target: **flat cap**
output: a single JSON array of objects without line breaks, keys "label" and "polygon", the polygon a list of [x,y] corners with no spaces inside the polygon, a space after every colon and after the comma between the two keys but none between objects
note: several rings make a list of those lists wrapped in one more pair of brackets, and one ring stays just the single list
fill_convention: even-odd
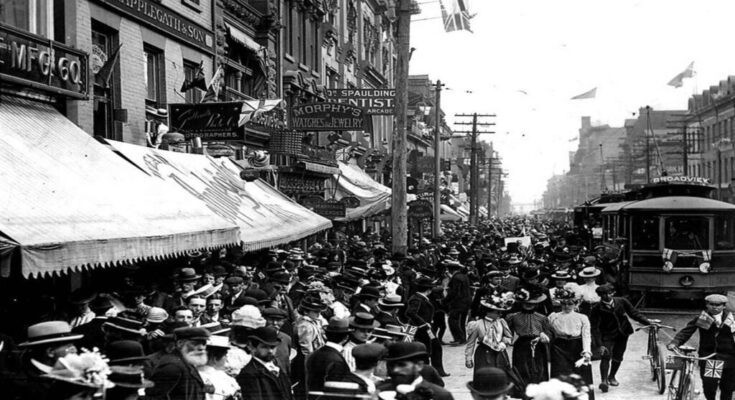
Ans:
[{"label": "flat cap", "polygon": [[268,307],[270,308],[266,308],[262,311],[262,315],[264,318],[277,319],[284,319],[288,317],[288,315],[286,311],[278,308],[272,307]]},{"label": "flat cap", "polygon": [[709,303],[724,304],[728,302],[728,298],[725,296],[721,294],[711,294],[705,297],[705,301]]},{"label": "flat cap", "polygon": [[230,276],[232,277],[228,277],[225,281],[228,285],[238,285],[243,283],[243,278],[238,276]]},{"label": "flat cap", "polygon": [[208,330],[203,328],[190,327],[181,328],[175,329],[173,333],[176,340],[203,340],[205,341],[209,338],[210,334]]}]

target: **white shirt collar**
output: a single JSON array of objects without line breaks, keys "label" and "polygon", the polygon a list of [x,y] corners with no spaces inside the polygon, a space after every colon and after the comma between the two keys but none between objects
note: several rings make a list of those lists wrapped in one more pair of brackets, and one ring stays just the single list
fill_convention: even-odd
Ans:
[{"label": "white shirt collar", "polygon": [[341,353],[343,353],[342,352],[344,348],[342,345],[332,342],[327,341],[325,345],[334,349]]}]

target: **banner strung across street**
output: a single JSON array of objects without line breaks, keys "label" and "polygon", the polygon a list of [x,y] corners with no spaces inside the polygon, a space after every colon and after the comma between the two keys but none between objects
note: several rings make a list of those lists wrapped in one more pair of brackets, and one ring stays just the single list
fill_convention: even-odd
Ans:
[{"label": "banner strung across street", "polygon": [[327,100],[351,105],[362,108],[366,115],[395,115],[395,89],[325,89]]}]

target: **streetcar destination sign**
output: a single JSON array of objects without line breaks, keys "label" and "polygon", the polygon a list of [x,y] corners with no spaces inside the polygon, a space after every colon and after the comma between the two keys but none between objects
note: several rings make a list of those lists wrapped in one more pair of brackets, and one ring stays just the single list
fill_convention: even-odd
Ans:
[{"label": "streetcar destination sign", "polygon": [[679,176],[663,176],[661,177],[653,178],[653,183],[678,183],[697,184],[706,185],[711,183],[709,179],[701,177]]}]

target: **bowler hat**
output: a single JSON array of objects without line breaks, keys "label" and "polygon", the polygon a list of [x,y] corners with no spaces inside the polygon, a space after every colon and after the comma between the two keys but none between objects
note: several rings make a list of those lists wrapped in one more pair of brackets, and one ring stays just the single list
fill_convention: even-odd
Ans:
[{"label": "bowler hat", "polygon": [[269,346],[277,346],[281,341],[275,328],[268,326],[258,328],[252,331],[248,338],[252,340],[260,342]]},{"label": "bowler hat", "polygon": [[474,373],[473,381],[467,383],[467,387],[473,393],[481,397],[494,397],[508,392],[514,385],[510,382],[506,372],[501,369],[493,367],[484,367]]},{"label": "bowler hat", "polygon": [[329,321],[328,325],[324,328],[325,332],[343,333],[347,333],[353,331],[350,327],[350,320],[346,318],[341,319],[336,317],[332,317]]},{"label": "bowler hat", "polygon": [[615,291],[615,290],[612,284],[607,283],[597,287],[595,290],[597,294],[601,296],[601,295],[610,293]]},{"label": "bowler hat", "polygon": [[381,324],[377,321],[376,321],[374,316],[371,314],[363,312],[356,312],[355,315],[349,318],[349,326],[354,328],[367,329],[374,329]]},{"label": "bowler hat", "polygon": [[120,340],[110,343],[105,349],[105,354],[109,359],[109,365],[142,365],[143,361],[147,359],[142,346],[139,341],[131,340]]},{"label": "bowler hat", "polygon": [[415,281],[414,285],[417,289],[424,290],[431,288],[435,286],[435,282],[431,279],[427,277],[423,276],[421,277],[420,277]]},{"label": "bowler hat", "polygon": [[192,268],[182,268],[176,278],[179,282],[191,282],[199,280],[201,276],[197,274],[195,270]]},{"label": "bowler hat", "polygon": [[358,297],[362,298],[371,299],[379,299],[380,297],[380,290],[378,287],[370,286],[366,286],[362,288],[362,290],[358,293]]},{"label": "bowler hat", "polygon": [[317,297],[312,296],[302,299],[300,307],[306,310],[313,311],[318,311],[320,312],[326,309],[326,306],[322,300]]},{"label": "bowler hat", "polygon": [[377,363],[384,354],[386,350],[385,346],[379,344],[371,343],[361,344],[353,347],[352,351],[352,355],[355,360],[365,361],[367,362],[369,361]]},{"label": "bowler hat", "polygon": [[75,341],[85,337],[81,334],[73,334],[70,325],[64,321],[48,321],[32,325],[27,328],[27,341],[17,345],[20,347],[25,347],[56,343],[63,343]]},{"label": "bowler hat", "polygon": [[106,378],[115,385],[115,387],[131,388],[135,389],[148,388],[155,386],[153,382],[144,378],[142,366],[111,366],[109,375]]},{"label": "bowler hat", "polygon": [[426,358],[428,355],[425,344],[418,342],[397,342],[388,346],[387,354],[385,360],[390,362],[407,360],[422,359]]}]

